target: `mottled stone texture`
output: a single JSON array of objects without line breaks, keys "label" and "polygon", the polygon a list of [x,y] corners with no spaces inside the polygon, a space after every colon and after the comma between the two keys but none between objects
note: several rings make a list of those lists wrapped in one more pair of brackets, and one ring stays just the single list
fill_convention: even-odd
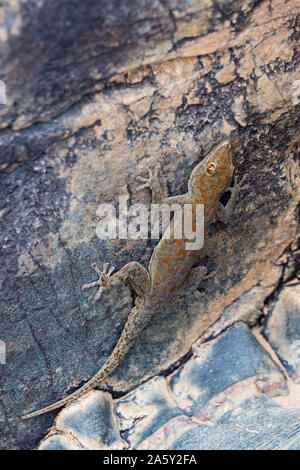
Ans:
[{"label": "mottled stone texture", "polygon": [[118,268],[130,260],[137,260],[147,266],[155,241],[100,241],[95,234],[97,206],[102,202],[117,202],[120,195],[128,195],[129,202],[151,202],[148,191],[137,193],[137,176],[156,164],[161,166],[161,178],[172,195],[186,191],[188,177],[192,169],[212,146],[228,135],[235,144],[235,168],[240,177],[247,171],[252,190],[242,194],[231,226],[215,225],[206,241],[201,262],[218,276],[203,283],[201,299],[184,299],[156,315],[121,366],[105,384],[117,393],[127,391],[148,377],[165,370],[189,351],[192,344],[201,335],[213,335],[238,319],[253,323],[261,316],[264,305],[281,281],[292,279],[296,269],[297,227],[299,216],[299,164],[297,160],[299,106],[293,85],[297,79],[296,16],[299,6],[297,0],[88,0],[83,2],[56,0],[5,0],[0,7],[0,79],[6,81],[7,105],[0,105],[0,176],[1,310],[0,338],[7,344],[7,365],[1,365],[0,448],[33,448],[49,428],[55,415],[50,414],[25,422],[20,421],[21,415],[65,396],[93,375],[111,353],[133,303],[129,286],[107,292],[96,306],[93,302],[93,292],[81,292],[81,285],[95,278],[89,263],[109,261]]},{"label": "mottled stone texture", "polygon": [[[42,441],[38,449],[44,450],[55,449],[109,449],[229,449],[233,450],[252,449],[300,449],[300,408],[299,391],[287,387],[283,372],[259,343],[251,331],[244,323],[238,322],[216,338],[203,344],[199,340],[192,349],[192,356],[181,366],[167,377],[154,377],[119,399],[112,400],[108,393],[100,391],[92,391],[82,397],[78,403],[66,407],[59,413],[49,434]],[[298,394],[298,400],[292,403],[291,396]],[[263,338],[256,332],[260,342]]]},{"label": "mottled stone texture", "polygon": [[79,401],[64,409],[58,416],[55,423],[55,428],[71,438],[75,438],[84,448],[93,450],[114,449],[123,449],[123,442],[121,440],[116,418],[113,412],[114,407],[114,403],[110,394],[99,391],[92,391]]},{"label": "mottled stone texture", "polygon": [[300,383],[300,283],[292,282],[286,284],[279,294],[275,302],[270,304],[269,313],[264,330],[264,334],[280,358],[289,374],[293,379],[295,383]]},{"label": "mottled stone texture", "polygon": [[291,409],[285,410],[275,405],[269,399],[262,397],[251,396],[240,402],[238,408],[226,409],[221,411],[214,426],[195,425],[195,423],[184,429],[185,433],[178,433],[182,423],[173,423],[172,436],[167,435],[164,444],[164,449],[181,450],[197,449],[206,450],[299,450],[299,435],[300,431],[299,420],[299,410]]}]

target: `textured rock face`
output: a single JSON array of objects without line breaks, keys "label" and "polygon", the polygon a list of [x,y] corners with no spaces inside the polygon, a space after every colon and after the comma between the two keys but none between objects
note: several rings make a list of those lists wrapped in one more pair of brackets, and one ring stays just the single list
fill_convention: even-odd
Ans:
[{"label": "textured rock face", "polygon": [[280,293],[277,301],[270,305],[270,310],[265,329],[265,334],[268,340],[273,347],[284,364],[289,374],[296,383],[300,383],[300,283],[291,282],[286,284]]},{"label": "textured rock face", "polygon": [[[108,394],[94,390],[76,404],[71,405],[59,413],[49,434],[42,441],[38,449],[107,449],[107,444],[112,449],[234,449],[299,449],[300,441],[300,431],[299,420],[300,414],[299,385],[296,394],[298,401],[296,405],[291,403],[291,395],[287,393],[287,388],[283,371],[263,348],[245,324],[237,323],[217,338],[205,344],[198,342],[192,349],[192,357],[174,372],[164,377],[155,377],[120,399],[111,400]],[[257,337],[262,340],[260,333],[256,332]],[[116,429],[116,421],[119,427],[119,435]]]},{"label": "textured rock face", "polygon": [[136,177],[158,163],[161,168],[160,177],[172,195],[185,192],[190,171],[215,144],[229,135],[235,144],[235,165],[238,176],[248,173],[252,191],[241,195],[231,227],[214,226],[204,248],[201,263],[218,275],[201,286],[201,299],[183,299],[156,315],[121,366],[107,381],[107,386],[117,392],[127,391],[145,379],[169,367],[186,353],[197,338],[213,336],[239,318],[251,324],[261,316],[265,301],[282,281],[292,278],[298,265],[296,256],[299,213],[299,164],[297,160],[299,109],[296,81],[299,76],[297,69],[295,18],[298,6],[295,0],[249,1],[121,1],[85,2],[54,0],[6,1],[0,8],[0,76],[7,88],[6,106],[0,104],[1,216],[0,221],[1,263],[0,267],[1,309],[0,339],[6,342],[7,353],[6,364],[1,366],[0,442],[3,448],[26,448],[35,446],[51,424],[54,415],[47,415],[32,421],[20,422],[21,415],[64,396],[92,376],[110,355],[134,301],[128,286],[105,293],[99,304],[92,303],[93,292],[81,293],[81,285],[94,279],[90,263],[109,261],[117,268],[134,259],[147,266],[155,241],[100,241],[95,234],[98,205],[103,202],[117,203],[119,196],[127,195],[130,202],[151,202],[148,192],[137,193]]}]

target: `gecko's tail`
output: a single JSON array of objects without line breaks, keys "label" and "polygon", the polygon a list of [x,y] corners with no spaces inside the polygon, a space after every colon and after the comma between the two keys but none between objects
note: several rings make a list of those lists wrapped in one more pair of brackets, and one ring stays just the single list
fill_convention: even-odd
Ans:
[{"label": "gecko's tail", "polygon": [[59,408],[72,403],[82,396],[83,394],[93,388],[90,384],[91,380],[90,382],[88,382],[82,387],[81,388],[70,395],[52,404],[35,412],[33,412],[22,417],[21,419],[24,420],[35,417]]},{"label": "gecko's tail", "polygon": [[70,395],[44,408],[32,413],[22,416],[21,420],[24,420],[44,414],[72,403],[84,395],[85,393],[94,388],[113,372],[127,354],[136,338],[142,330],[149,319],[150,311],[146,309],[134,307],[130,313],[121,335],[110,357],[109,358],[95,376],[90,379],[85,385]]}]

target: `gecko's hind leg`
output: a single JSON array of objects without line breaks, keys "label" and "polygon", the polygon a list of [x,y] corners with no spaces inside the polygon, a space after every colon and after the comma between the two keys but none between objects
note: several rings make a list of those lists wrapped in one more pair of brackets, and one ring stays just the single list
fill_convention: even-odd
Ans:
[{"label": "gecko's hind leg", "polygon": [[191,269],[185,280],[181,286],[180,290],[177,293],[178,296],[184,296],[193,293],[196,295],[198,294],[197,288],[198,288],[200,283],[204,280],[208,279],[215,276],[217,272],[213,272],[209,274],[207,274],[207,268],[204,266],[199,266]]},{"label": "gecko's hind leg", "polygon": [[99,300],[104,289],[116,286],[128,281],[129,281],[136,294],[140,297],[144,297],[150,290],[150,279],[148,271],[138,262],[130,262],[121,268],[118,272],[111,276],[114,269],[113,267],[108,270],[109,264],[105,263],[101,272],[95,262],[91,265],[98,275],[99,279],[91,283],[83,285],[81,289],[85,290],[91,287],[100,286],[95,296],[95,301]]},{"label": "gecko's hind leg", "polygon": [[98,276],[98,280],[95,281],[91,283],[85,284],[82,286],[82,290],[87,290],[87,289],[92,287],[99,286],[99,288],[94,298],[95,301],[99,300],[104,289],[108,286],[109,282],[110,275],[111,275],[114,269],[114,267],[109,267],[109,263],[105,263],[103,266],[103,271],[101,271],[98,267],[96,263],[92,263],[92,268],[94,269]]}]

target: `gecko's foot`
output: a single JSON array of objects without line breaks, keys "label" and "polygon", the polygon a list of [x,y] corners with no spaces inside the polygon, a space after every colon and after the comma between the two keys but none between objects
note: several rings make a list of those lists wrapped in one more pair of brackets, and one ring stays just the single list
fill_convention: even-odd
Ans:
[{"label": "gecko's foot", "polygon": [[238,182],[238,177],[236,176],[234,176],[234,186],[229,188],[228,190],[232,193],[237,193],[243,190],[251,189],[249,184],[244,184],[244,182],[248,179],[249,175],[249,174],[246,173],[242,178],[240,182]]},{"label": "gecko's foot", "polygon": [[149,176],[150,177],[146,178],[139,176],[138,175],[137,180],[141,181],[144,184],[139,185],[137,188],[138,191],[148,187],[150,188],[156,184],[158,183],[158,174],[159,168],[160,167],[156,166],[153,172],[150,168],[148,171],[149,172]]},{"label": "gecko's foot", "polygon": [[200,290],[199,292],[196,288],[193,292],[194,295],[198,300],[201,296],[202,297],[203,294],[200,293]]},{"label": "gecko's foot", "polygon": [[[215,277],[217,273],[215,272],[217,271],[214,271],[204,276],[201,280],[201,282],[204,280],[206,280],[210,278]],[[194,288],[196,289],[193,289],[192,293],[194,294],[196,298],[200,298],[202,295],[202,293],[198,291],[197,287]]]},{"label": "gecko's foot", "polygon": [[217,272],[216,274],[216,271],[214,271],[206,275],[202,278],[202,281],[216,276]]},{"label": "gecko's foot", "polygon": [[99,288],[94,298],[95,302],[99,300],[103,291],[108,285],[110,276],[114,270],[114,266],[109,268],[109,263],[105,263],[103,266],[103,272],[102,270],[101,272],[96,263],[92,263],[92,267],[95,271],[97,274],[99,278],[98,280],[88,284],[85,284],[82,286],[82,290],[85,290],[91,287],[98,286],[99,286]]}]

